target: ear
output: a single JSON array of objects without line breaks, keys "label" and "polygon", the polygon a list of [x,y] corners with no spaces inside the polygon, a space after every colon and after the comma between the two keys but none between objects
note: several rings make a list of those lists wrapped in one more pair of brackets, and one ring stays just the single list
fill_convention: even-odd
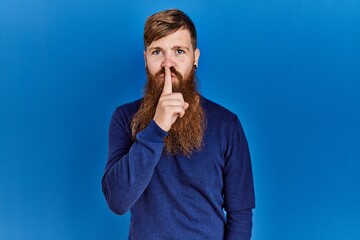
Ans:
[{"label": "ear", "polygon": [[195,64],[198,68],[198,63],[200,55],[200,49],[196,48],[194,54],[194,66]]},{"label": "ear", "polygon": [[144,50],[144,57],[145,69],[147,64],[146,58],[147,54],[146,56],[146,50]]}]

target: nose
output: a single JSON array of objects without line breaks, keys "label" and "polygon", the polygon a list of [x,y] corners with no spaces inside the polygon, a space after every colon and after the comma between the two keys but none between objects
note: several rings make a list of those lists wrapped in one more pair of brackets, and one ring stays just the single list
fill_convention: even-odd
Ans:
[{"label": "nose", "polygon": [[165,61],[163,61],[161,66],[164,67],[173,67],[175,66],[175,62],[173,60],[173,56],[172,58],[171,54],[167,53],[166,55],[165,53],[164,60]]}]

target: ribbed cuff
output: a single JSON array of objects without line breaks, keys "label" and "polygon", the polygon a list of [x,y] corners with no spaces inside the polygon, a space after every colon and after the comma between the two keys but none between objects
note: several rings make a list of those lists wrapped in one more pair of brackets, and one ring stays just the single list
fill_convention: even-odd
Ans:
[{"label": "ribbed cuff", "polygon": [[147,139],[148,140],[155,142],[163,142],[163,139],[169,134],[158,126],[154,120],[151,120],[151,121],[147,127],[143,130],[137,134],[137,138]]}]

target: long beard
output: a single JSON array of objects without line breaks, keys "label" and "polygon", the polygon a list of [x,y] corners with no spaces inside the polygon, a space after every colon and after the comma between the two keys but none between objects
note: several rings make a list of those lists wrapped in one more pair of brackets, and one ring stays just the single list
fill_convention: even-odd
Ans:
[{"label": "long beard", "polygon": [[[168,133],[168,136],[164,139],[165,143],[165,149],[168,153],[173,154],[181,153],[189,157],[194,151],[199,151],[203,145],[203,138],[206,124],[204,111],[200,103],[200,99],[195,78],[195,69],[192,69],[185,79],[173,68],[171,68],[171,72],[176,74],[178,82],[173,83],[173,92],[178,92],[182,93],[185,101],[189,103],[189,106],[182,118],[178,118],[172,126]],[[164,69],[154,75],[150,74],[149,70],[146,67],[147,76],[148,80],[144,90],[144,96],[138,112],[133,117],[131,125],[133,138],[136,139],[136,134],[146,128],[154,116],[159,99],[163,89],[164,82],[160,80],[160,75],[164,74]]]}]

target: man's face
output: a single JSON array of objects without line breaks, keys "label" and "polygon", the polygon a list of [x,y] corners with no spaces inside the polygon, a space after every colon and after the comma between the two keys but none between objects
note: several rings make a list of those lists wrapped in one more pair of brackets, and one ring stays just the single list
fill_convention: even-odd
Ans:
[{"label": "man's face", "polygon": [[[165,68],[163,67],[175,68],[176,71],[182,75],[183,79],[187,79],[190,72],[193,69],[194,65],[198,65],[198,61],[200,54],[199,49],[193,49],[191,42],[190,34],[188,30],[179,30],[175,32],[162,38],[152,42],[147,48],[144,52],[144,56],[147,67],[150,74],[154,76],[159,72]],[[178,79],[174,73],[172,73],[172,79],[173,83],[178,83]],[[160,80],[164,82],[164,74],[160,74]]]}]

